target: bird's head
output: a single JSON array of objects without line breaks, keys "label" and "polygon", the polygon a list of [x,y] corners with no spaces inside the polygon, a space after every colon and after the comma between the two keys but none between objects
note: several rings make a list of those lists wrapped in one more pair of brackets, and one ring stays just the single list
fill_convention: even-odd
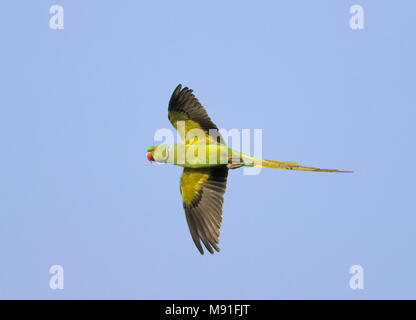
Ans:
[{"label": "bird's head", "polygon": [[157,147],[157,145],[152,145],[154,146],[150,146],[147,150],[146,156],[148,160],[149,161],[151,162],[156,160],[154,158],[154,153]]},{"label": "bird's head", "polygon": [[152,145],[154,146],[150,146],[147,150],[146,156],[147,158],[150,162],[154,161],[159,162],[166,162],[168,153],[167,146],[165,145]]}]

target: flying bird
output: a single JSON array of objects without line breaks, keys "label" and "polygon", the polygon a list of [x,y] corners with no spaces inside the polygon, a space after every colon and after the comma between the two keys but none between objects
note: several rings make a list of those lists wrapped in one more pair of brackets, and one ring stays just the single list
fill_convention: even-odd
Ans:
[{"label": "flying bird", "polygon": [[302,166],[294,162],[259,159],[229,148],[220,133],[218,128],[212,121],[204,108],[193,94],[193,90],[179,84],[173,92],[168,105],[168,118],[180,135],[182,142],[175,144],[165,144],[153,145],[147,149],[146,157],[149,161],[153,161],[178,165],[184,168],[180,178],[180,192],[182,196],[183,206],[187,223],[192,239],[200,253],[204,254],[201,242],[211,254],[221,251],[218,246],[219,242],[220,228],[222,220],[222,207],[229,169],[236,169],[244,166],[322,172],[354,172],[331,169],[324,169]]}]

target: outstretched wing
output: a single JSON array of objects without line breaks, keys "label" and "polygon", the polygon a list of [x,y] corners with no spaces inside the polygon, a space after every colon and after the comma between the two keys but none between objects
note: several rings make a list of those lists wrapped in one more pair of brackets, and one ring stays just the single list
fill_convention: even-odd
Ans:
[{"label": "outstretched wing", "polygon": [[201,245],[201,241],[210,253],[214,254],[213,247],[216,251],[220,250],[218,246],[222,216],[223,197],[225,192],[228,172],[227,166],[219,166],[221,167],[196,169],[186,168],[184,169],[180,179],[180,186],[187,223],[193,240],[200,253],[203,255],[204,251]]},{"label": "outstretched wing", "polygon": [[[180,83],[174,91],[169,101],[168,114],[168,118],[180,135],[182,140],[186,143],[188,142],[186,138],[189,131],[193,129],[198,129],[203,130],[207,139],[212,143],[213,141],[225,144],[223,138],[219,132],[217,127],[211,120],[206,111],[192,92],[193,90],[185,86],[182,90],[182,86]],[[183,121],[185,128],[185,130],[178,129],[178,121]]]}]

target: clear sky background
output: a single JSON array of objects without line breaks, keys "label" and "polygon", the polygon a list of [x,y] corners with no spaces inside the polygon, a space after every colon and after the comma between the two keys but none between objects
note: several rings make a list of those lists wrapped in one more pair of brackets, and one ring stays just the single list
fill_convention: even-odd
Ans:
[{"label": "clear sky background", "polygon": [[[341,299],[416,298],[415,115],[416,4],[412,1],[178,1],[7,1],[0,5],[0,298],[81,299],[97,298],[172,299],[243,299],[320,298]],[[150,164],[144,155],[158,128],[171,128],[167,118],[167,102],[178,82],[191,87],[215,123],[222,128],[263,129],[263,154],[266,158],[295,161],[310,166],[355,170],[354,174],[311,173],[264,169],[260,175],[246,177],[241,170],[230,171],[225,201],[219,253],[200,255],[192,242],[184,216],[179,189],[180,167]],[[49,7],[55,3],[64,7],[64,30],[49,29]],[[365,30],[351,30],[349,7],[361,3],[365,16]],[[358,264],[364,268],[364,291],[349,288],[349,267]],[[49,289],[49,268],[53,265],[64,266],[64,290]]]}]

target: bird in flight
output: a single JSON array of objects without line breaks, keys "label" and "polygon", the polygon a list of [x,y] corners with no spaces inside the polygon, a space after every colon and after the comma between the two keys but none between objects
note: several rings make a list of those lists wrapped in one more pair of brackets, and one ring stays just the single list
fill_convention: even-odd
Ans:
[{"label": "bird in flight", "polygon": [[218,247],[222,214],[223,199],[226,187],[228,173],[229,169],[236,169],[244,166],[322,172],[354,172],[331,169],[324,169],[302,166],[294,162],[258,159],[229,148],[221,135],[217,126],[212,122],[205,109],[194,95],[192,90],[179,84],[173,92],[168,105],[168,118],[181,137],[181,142],[176,144],[165,144],[153,145],[147,149],[146,157],[150,161],[178,165],[184,168],[180,178],[180,187],[185,215],[192,239],[200,253],[204,254],[201,242],[211,254],[221,251]]}]

